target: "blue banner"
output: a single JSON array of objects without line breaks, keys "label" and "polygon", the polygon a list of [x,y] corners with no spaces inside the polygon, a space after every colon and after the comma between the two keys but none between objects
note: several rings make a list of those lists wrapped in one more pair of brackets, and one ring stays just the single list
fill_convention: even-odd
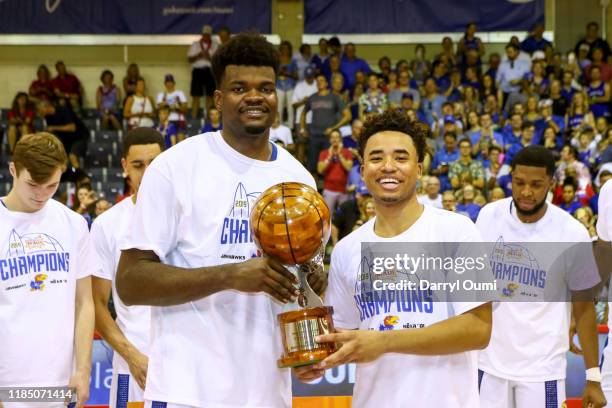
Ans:
[{"label": "blue banner", "polygon": [[203,25],[209,24],[216,30],[223,26],[229,27],[232,32],[248,30],[256,30],[262,33],[271,33],[271,0],[140,0],[134,1],[112,0],[4,0],[0,2],[0,33],[11,34],[200,34]]},{"label": "blue banner", "polygon": [[305,5],[305,33],[313,34],[336,33],[417,33],[440,32],[463,32],[468,23],[475,22],[480,31],[517,31],[530,30],[536,22],[544,22],[544,0],[380,0],[376,1],[364,0],[306,0]]},{"label": "blue banner", "polygon": [[[352,395],[352,391],[355,380],[355,364],[350,364],[337,367],[326,371],[323,377],[311,383],[302,383],[297,378],[293,378],[293,385],[292,389],[294,397],[307,396],[335,396]],[[112,350],[107,343],[101,340],[95,340],[93,350],[93,362],[92,367],[89,405],[108,405],[112,373]],[[581,396],[585,384],[583,356],[567,352],[567,363],[566,393],[568,398],[576,398]],[[601,356],[607,338],[607,334],[599,334],[599,356]],[[578,345],[577,335],[574,341]]]}]

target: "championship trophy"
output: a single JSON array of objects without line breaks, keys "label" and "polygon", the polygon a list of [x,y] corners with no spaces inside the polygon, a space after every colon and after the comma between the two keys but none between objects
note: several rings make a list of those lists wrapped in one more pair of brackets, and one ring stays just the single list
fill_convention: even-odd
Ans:
[{"label": "championship trophy", "polygon": [[313,364],[321,361],[336,351],[336,345],[332,343],[318,343],[313,339],[319,335],[334,332],[332,316],[334,308],[324,306],[322,300],[312,289],[308,283],[307,276],[323,268],[323,261],[325,246],[330,234],[330,215],[328,207],[319,193],[308,185],[294,182],[276,184],[261,194],[254,206],[250,218],[252,231],[255,242],[265,254],[278,260],[299,279],[299,292],[297,303],[289,306],[294,309],[278,315],[284,352],[278,362],[279,367],[295,367]]}]

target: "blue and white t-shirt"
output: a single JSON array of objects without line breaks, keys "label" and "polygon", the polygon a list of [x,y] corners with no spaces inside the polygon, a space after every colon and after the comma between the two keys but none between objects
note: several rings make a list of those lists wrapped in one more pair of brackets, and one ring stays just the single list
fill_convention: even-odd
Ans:
[{"label": "blue and white t-shirt", "polygon": [[[304,167],[285,150],[275,146],[276,158],[270,161],[253,160],[237,152],[224,141],[221,131],[193,136],[158,156],[147,170],[140,186],[130,234],[121,249],[134,248],[154,251],[163,263],[188,268],[196,268],[241,262],[260,255],[251,235],[249,216],[252,206],[262,191],[280,182],[296,181],[315,187],[314,180]],[[277,360],[283,352],[277,318],[283,306],[264,293],[250,294],[228,290],[182,305],[152,308],[152,328],[145,399],[192,406],[221,407],[291,407],[291,380],[289,369],[277,369]]]},{"label": "blue and white t-shirt", "polygon": [[0,206],[0,387],[27,386],[67,386],[73,370],[75,313],[75,304],[77,280],[89,276],[89,234],[86,219],[55,200],[49,200],[41,210],[31,213],[9,211],[4,205]]},{"label": "blue and white t-shirt", "polygon": [[[425,327],[464,313],[481,305],[477,302],[431,302],[423,295],[419,301],[407,302],[392,301],[374,302],[363,296],[361,285],[364,278],[371,271],[364,271],[361,249],[361,243],[381,243],[480,242],[480,235],[468,217],[430,206],[425,206],[422,215],[408,230],[393,238],[381,238],[374,233],[375,217],[338,242],[332,253],[328,287],[324,302],[334,308],[333,318],[335,327],[344,329],[385,330]],[[476,356],[475,352],[463,352],[454,354],[437,356],[425,356],[390,353],[382,355],[377,361],[357,365],[353,401],[353,406],[370,408],[411,406],[420,407],[479,407]]]}]

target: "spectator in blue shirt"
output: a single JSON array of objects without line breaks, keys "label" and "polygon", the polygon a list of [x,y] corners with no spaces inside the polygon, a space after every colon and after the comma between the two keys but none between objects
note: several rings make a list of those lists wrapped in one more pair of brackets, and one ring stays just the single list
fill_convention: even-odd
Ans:
[{"label": "spectator in blue shirt", "polygon": [[444,136],[444,147],[436,152],[433,158],[431,174],[438,176],[442,192],[451,189],[450,181],[448,176],[449,164],[454,161],[458,160],[459,156],[459,151],[457,148],[457,137],[455,133],[451,132],[447,132]]},{"label": "spectator in blue shirt", "polygon": [[474,186],[470,184],[465,184],[461,191],[462,193],[462,198],[456,206],[456,213],[463,213],[468,216],[475,223],[481,207],[474,203],[474,201],[476,194]]},{"label": "spectator in blue shirt", "polygon": [[575,180],[571,177],[566,177],[566,178],[563,184],[562,203],[558,206],[573,216],[577,209],[582,207],[581,203],[576,197],[576,187]]},{"label": "spectator in blue shirt", "polygon": [[425,82],[425,95],[422,99],[420,109],[425,119],[425,121],[430,127],[442,114],[442,105],[446,102],[446,98],[439,93],[435,80],[432,78],[428,78]]},{"label": "spectator in blue shirt", "polygon": [[537,51],[544,51],[547,47],[552,46],[552,43],[547,40],[543,38],[544,30],[544,23],[540,22],[536,23],[532,30],[530,35],[521,43],[521,50],[522,50],[530,54],[532,54]]},{"label": "spectator in blue shirt", "polygon": [[341,61],[340,67],[340,71],[344,74],[348,88],[352,89],[355,83],[355,76],[356,72],[361,71],[365,74],[369,74],[371,72],[371,68],[366,61],[356,56],[356,46],[352,43],[348,43],[345,47],[345,51]]},{"label": "spectator in blue shirt", "polygon": [[509,124],[505,126],[503,130],[502,129],[504,143],[502,147],[506,150],[512,145],[520,142],[521,139],[523,122],[522,116],[519,112],[511,114]]},{"label": "spectator in blue shirt", "polygon": [[522,126],[522,130],[521,137],[520,141],[511,145],[507,150],[505,157],[505,163],[509,165],[511,164],[513,159],[517,153],[525,147],[529,146],[532,144],[535,132],[535,125],[531,122],[524,122]]},{"label": "spectator in blue shirt", "polygon": [[432,77],[435,81],[437,86],[440,93],[443,94],[447,91],[451,84],[450,78],[447,74],[447,68],[445,64],[441,61],[437,61],[433,63]]},{"label": "spectator in blue shirt", "polygon": [[480,117],[480,130],[474,133],[470,137],[473,147],[473,153],[481,152],[483,148],[482,144],[486,144],[488,146],[496,145],[500,147],[504,147],[504,136],[495,130],[491,114],[485,112]]},{"label": "spectator in blue shirt", "polygon": [[498,88],[502,93],[502,105],[507,111],[517,100],[520,100],[520,94],[522,82],[524,77],[531,69],[531,61],[519,58],[519,48],[514,44],[508,44],[506,47],[507,60],[502,61],[497,72],[496,81],[498,84]]}]

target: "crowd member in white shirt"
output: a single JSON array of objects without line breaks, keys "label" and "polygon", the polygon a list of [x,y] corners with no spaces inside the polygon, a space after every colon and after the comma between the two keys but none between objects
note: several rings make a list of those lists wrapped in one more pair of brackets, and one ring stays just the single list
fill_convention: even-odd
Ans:
[{"label": "crowd member in white shirt", "polygon": [[[135,207],[139,186],[145,171],[151,163],[164,149],[164,138],[157,130],[150,128],[137,128],[128,132],[123,141],[124,156],[121,162],[124,172],[129,177],[134,193],[95,219],[91,229],[91,245],[95,258],[95,265],[93,271],[92,286],[96,317],[96,330],[114,350],[110,398],[109,404],[111,408],[125,408],[129,402],[144,402],[143,394],[146,380],[151,313],[150,307],[144,306],[127,307],[117,295],[115,281],[116,270],[120,255],[120,243],[128,234]],[[117,319],[113,320],[108,307],[109,298],[112,292]]]},{"label": "crowd member in white shirt", "polygon": [[[314,179],[306,169],[285,150],[269,142],[269,130],[277,113],[275,81],[279,68],[279,55],[275,47],[258,34],[242,33],[234,36],[213,55],[212,66],[218,88],[215,92],[215,106],[222,114],[223,130],[189,138],[161,155],[149,166],[140,187],[129,238],[125,242],[117,273],[116,290],[126,305],[153,305],[149,362],[145,392],[145,407],[205,407],[210,408],[291,407],[291,379],[289,369],[279,369],[276,362],[283,350],[276,317],[285,302],[295,299],[297,279],[273,258],[262,257],[251,236],[250,211],[261,192],[280,182],[296,181],[315,187]],[[314,274],[313,285],[319,292],[325,285],[324,274]]]},{"label": "crowd member in white shirt", "polygon": [[156,99],[156,105],[158,110],[161,106],[168,106],[170,113],[168,120],[171,123],[175,126],[178,132],[178,141],[182,141],[185,137],[187,129],[184,115],[188,110],[187,99],[183,91],[179,89],[176,89],[176,83],[173,74],[166,74],[164,78],[164,85],[165,89],[163,92],[159,92]]},{"label": "crowd member in white shirt", "polygon": [[[314,68],[309,66],[303,72],[304,79],[298,81],[294,89],[292,99],[292,108],[296,111],[295,118],[295,125],[299,125],[301,114],[308,97],[316,93],[317,91],[317,86],[315,80],[315,72]],[[310,124],[312,120],[312,112],[308,112],[306,116],[306,123]]]},{"label": "crowd member in white shirt", "polygon": [[[0,341],[2,348],[0,355],[0,387],[76,387],[77,407],[83,407],[88,398],[94,323],[94,311],[91,293],[91,280],[89,276],[89,236],[86,219],[51,198],[56,192],[68,159],[61,141],[49,133],[37,133],[23,136],[16,145],[9,169],[14,182],[7,196],[0,198]],[[52,407],[57,408],[65,406],[64,400],[53,403],[19,402],[4,403],[6,408]]]},{"label": "crowd member in white shirt", "polygon": [[209,25],[204,25],[202,29],[202,35],[200,39],[192,43],[187,54],[189,62],[192,64],[192,76],[190,93],[192,97],[192,117],[195,118],[199,117],[200,103],[200,98],[205,95],[205,108],[208,109],[213,106],[213,93],[215,89],[215,81],[212,73],[211,62],[212,58],[218,47],[217,42],[212,40],[212,27]]},{"label": "crowd member in white shirt", "polygon": [[[373,242],[390,244],[428,242],[480,242],[480,236],[473,223],[466,217],[418,203],[416,199],[416,181],[421,174],[428,130],[424,124],[411,122],[401,110],[392,109],[366,120],[360,144],[364,159],[362,176],[376,204],[376,217],[338,242],[333,251],[325,303],[335,308],[333,318],[339,333],[317,336],[316,342],[341,342],[341,348],[322,362],[313,366],[298,368],[296,372],[301,380],[310,381],[322,376],[324,370],[349,362],[358,363],[352,401],[355,407],[442,407],[465,408],[478,407],[476,357],[473,351],[487,346],[491,329],[491,304],[478,302],[427,302],[425,294],[410,290],[394,292],[406,296],[423,296],[423,307],[400,306],[401,302],[388,297],[380,301],[371,300],[377,295],[363,286],[363,276],[372,273],[369,262],[362,262],[361,243]],[[419,327],[403,331],[404,327]]]},{"label": "crowd member in white shirt", "polygon": [[440,193],[440,183],[439,179],[435,176],[429,176],[425,184],[424,188],[425,194],[417,196],[417,199],[421,204],[428,205],[438,208],[442,208],[442,196]]},{"label": "crowd member in white shirt", "polygon": [[281,124],[280,121],[280,115],[277,115],[270,129],[270,133],[269,138],[270,142],[276,143],[280,143],[286,150],[293,154],[295,150],[295,148],[291,131],[288,127]]},{"label": "crowd member in white shirt", "polygon": [[[512,163],[512,196],[484,206],[480,212],[476,224],[484,240],[495,244],[491,257],[492,270],[504,300],[494,304],[493,313],[494,324],[489,346],[479,353],[479,377],[481,408],[544,408],[565,406],[566,354],[569,348],[570,310],[574,314],[577,330],[587,369],[587,383],[583,395],[583,406],[598,408],[606,404],[600,385],[601,377],[598,366],[598,349],[594,303],[591,290],[600,280],[595,263],[588,232],[578,221],[561,209],[546,202],[546,195],[554,183],[555,160],[549,150],[541,146],[529,146],[518,152]],[[563,294],[573,292],[572,303],[551,295],[560,287]],[[499,252],[499,244],[513,251],[513,256],[495,257]],[[521,270],[521,273],[507,274],[507,270]]]},{"label": "crowd member in white shirt", "polygon": [[[601,188],[598,201],[598,219],[596,227],[599,239],[596,245],[598,258],[598,263],[600,266],[600,270],[605,272],[602,276],[605,282],[609,282],[610,272],[610,265],[612,265],[612,181],[608,180]],[[612,354],[610,338],[612,331],[609,332],[602,358],[602,388],[607,401],[612,401]],[[608,311],[612,307],[612,290],[608,289]],[[608,327],[612,327],[612,314],[608,312]]]}]

